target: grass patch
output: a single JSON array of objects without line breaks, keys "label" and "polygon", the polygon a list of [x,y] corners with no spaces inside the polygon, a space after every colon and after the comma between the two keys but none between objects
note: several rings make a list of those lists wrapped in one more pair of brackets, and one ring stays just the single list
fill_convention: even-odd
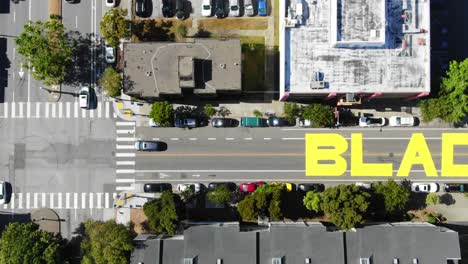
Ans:
[{"label": "grass patch", "polygon": [[260,36],[241,36],[240,38],[241,44],[265,44],[265,38]]},{"label": "grass patch", "polygon": [[180,29],[182,25],[187,29],[192,27],[192,20],[190,19],[185,20],[169,19],[136,19],[132,21],[132,41],[137,42],[166,41],[183,41],[184,37],[180,33]]},{"label": "grass patch", "polygon": [[243,64],[242,75],[242,84],[243,90],[248,91],[261,91],[265,89],[265,44],[260,44],[247,43],[242,45]]},{"label": "grass patch", "polygon": [[268,28],[268,23],[267,18],[227,18],[223,19],[211,18],[207,18],[202,20],[204,30],[212,30],[264,30]]}]

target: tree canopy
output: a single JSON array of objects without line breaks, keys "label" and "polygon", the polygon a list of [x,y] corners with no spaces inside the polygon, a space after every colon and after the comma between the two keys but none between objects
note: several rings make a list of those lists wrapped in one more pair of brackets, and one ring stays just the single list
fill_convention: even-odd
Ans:
[{"label": "tree canopy", "polygon": [[322,211],[320,209],[321,197],[319,192],[315,191],[310,191],[306,193],[306,196],[304,196],[303,201],[304,206],[309,210],[316,211],[314,212],[318,212]]},{"label": "tree canopy", "polygon": [[120,224],[116,224],[115,221],[110,220],[106,222],[89,220],[84,224],[85,232],[81,245],[84,254],[82,263],[106,264],[106,263],[113,264],[128,263],[130,254],[133,249],[132,236],[125,226]]},{"label": "tree canopy", "polygon": [[330,127],[334,125],[334,114],[332,109],[330,106],[321,104],[312,104],[307,106],[303,109],[302,118],[307,119],[305,120],[310,120],[313,126],[318,127]]},{"label": "tree canopy", "polygon": [[119,45],[120,39],[126,37],[129,27],[129,22],[126,18],[127,13],[127,9],[113,8],[106,12],[102,19],[100,23],[100,29],[103,36],[110,46],[115,47]]},{"label": "tree canopy", "polygon": [[170,126],[173,124],[174,120],[174,112],[173,105],[171,104],[167,101],[158,101],[153,104],[150,112],[149,117],[151,118],[157,123],[161,126]]},{"label": "tree canopy", "polygon": [[448,122],[459,123],[467,116],[468,112],[468,58],[461,62],[452,61],[447,72],[447,76],[442,79],[441,85],[438,98],[434,98],[422,101],[420,105],[422,112],[422,117],[424,121],[429,121],[435,118],[440,118]]},{"label": "tree canopy", "polygon": [[393,215],[400,213],[405,209],[408,202],[410,198],[411,191],[408,187],[397,183],[397,182],[391,180],[383,183],[379,181],[375,186],[375,194],[380,195],[383,201],[386,214]]},{"label": "tree canopy", "polygon": [[285,103],[283,107],[284,117],[289,123],[294,123],[297,117],[298,118],[299,116],[301,111],[301,107],[296,103],[287,103],[289,102]]},{"label": "tree canopy", "polygon": [[441,200],[440,202],[440,197],[435,193],[429,193],[426,197],[426,204],[427,206],[431,205],[435,205],[440,204]]},{"label": "tree canopy", "polygon": [[211,117],[215,115],[216,115],[217,112],[215,108],[210,104],[206,104],[204,108],[204,112],[206,116]]},{"label": "tree canopy", "polygon": [[182,203],[180,198],[177,194],[173,194],[172,192],[167,191],[161,194],[161,198],[153,200],[144,204],[143,210],[148,219],[148,223],[151,230],[160,233],[165,233],[173,235],[175,234],[179,225],[180,221],[182,217]]},{"label": "tree canopy", "polygon": [[365,215],[369,206],[369,201],[370,194],[361,190],[358,186],[352,185],[339,185],[334,187],[328,188],[321,194],[322,201],[320,206],[323,211],[330,216],[330,221],[340,228],[347,230],[353,228],[358,224],[363,224]]},{"label": "tree canopy", "polygon": [[220,185],[216,187],[216,189],[211,191],[207,193],[207,197],[210,202],[217,204],[224,204],[230,201],[231,199],[231,193],[227,187],[223,185]]},{"label": "tree canopy", "polygon": [[122,84],[121,79],[121,75],[112,67],[107,67],[102,76],[99,80],[99,85],[106,91],[108,95],[112,97],[119,96],[121,92],[121,88]]},{"label": "tree canopy", "polygon": [[248,195],[242,200],[238,203],[237,208],[238,211],[243,220],[248,221],[252,221],[256,220],[259,216],[263,217],[268,216],[273,220],[279,220],[283,218],[283,212],[282,203],[284,192],[284,187],[279,185],[280,186],[272,186],[265,184],[260,186],[256,191]]},{"label": "tree canopy", "polygon": [[0,239],[0,262],[5,264],[28,263],[36,263],[40,264],[45,263],[61,263],[63,260],[63,246],[62,248],[63,241],[60,236],[56,236],[45,231],[39,230],[37,225],[32,223],[23,224],[19,223],[10,223],[3,232]]},{"label": "tree canopy", "polygon": [[61,21],[55,17],[51,17],[48,21],[44,22],[38,21],[28,23],[24,25],[24,30],[15,41],[18,48],[18,52],[26,63],[23,66],[30,67],[32,76],[37,80],[41,81],[47,85],[56,85],[62,83],[65,77],[67,65],[72,61],[73,52],[70,42],[65,33],[65,28]]}]

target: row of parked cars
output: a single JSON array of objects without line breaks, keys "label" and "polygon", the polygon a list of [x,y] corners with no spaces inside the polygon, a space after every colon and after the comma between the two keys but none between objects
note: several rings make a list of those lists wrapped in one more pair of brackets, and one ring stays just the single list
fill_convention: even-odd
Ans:
[{"label": "row of parked cars", "polygon": [[394,127],[401,127],[408,126],[410,127],[415,125],[415,118],[411,116],[392,116],[388,119],[388,123],[386,118],[380,117],[361,117],[359,120],[359,126],[364,127],[379,127],[387,125]]},{"label": "row of parked cars", "polygon": [[[215,182],[209,183],[207,187],[201,183],[189,183],[177,184],[177,192],[183,192],[190,188],[196,193],[206,190],[214,190],[219,186],[225,186],[228,190],[233,191],[239,190],[240,192],[249,193],[254,192],[259,187],[268,183],[262,181],[242,183],[238,186],[232,182]],[[312,191],[323,192],[325,189],[325,185],[318,183],[303,183],[297,184],[286,182],[271,182],[267,185],[279,185],[284,186],[285,190],[289,192],[296,191],[305,192]],[[436,183],[412,183],[411,188],[412,191],[418,193],[430,193],[439,191],[439,185]],[[143,186],[144,192],[154,193],[168,191],[172,191],[174,187],[169,183],[148,183]],[[452,183],[448,184],[444,184],[443,188],[445,192],[458,193],[464,193],[468,192],[468,184]],[[355,185],[368,190],[372,189],[374,186],[370,183],[357,182]]]}]

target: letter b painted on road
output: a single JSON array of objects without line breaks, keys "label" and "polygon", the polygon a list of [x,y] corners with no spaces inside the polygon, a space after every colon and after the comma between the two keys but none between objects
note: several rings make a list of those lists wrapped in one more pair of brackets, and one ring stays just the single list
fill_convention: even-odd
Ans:
[{"label": "letter b painted on road", "polygon": [[305,148],[306,156],[305,154],[306,176],[341,176],[347,171],[347,161],[343,158],[342,154],[345,153],[348,148],[348,143],[344,137],[338,134],[306,134],[305,143],[306,143]]}]

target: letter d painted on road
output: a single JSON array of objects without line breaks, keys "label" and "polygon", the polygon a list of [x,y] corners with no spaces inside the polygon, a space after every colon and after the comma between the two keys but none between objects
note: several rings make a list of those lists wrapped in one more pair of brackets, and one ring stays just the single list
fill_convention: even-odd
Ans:
[{"label": "letter d painted on road", "polygon": [[342,155],[348,149],[348,142],[344,137],[338,134],[306,134],[305,141],[305,158],[306,176],[341,176],[347,171],[347,162]]}]

